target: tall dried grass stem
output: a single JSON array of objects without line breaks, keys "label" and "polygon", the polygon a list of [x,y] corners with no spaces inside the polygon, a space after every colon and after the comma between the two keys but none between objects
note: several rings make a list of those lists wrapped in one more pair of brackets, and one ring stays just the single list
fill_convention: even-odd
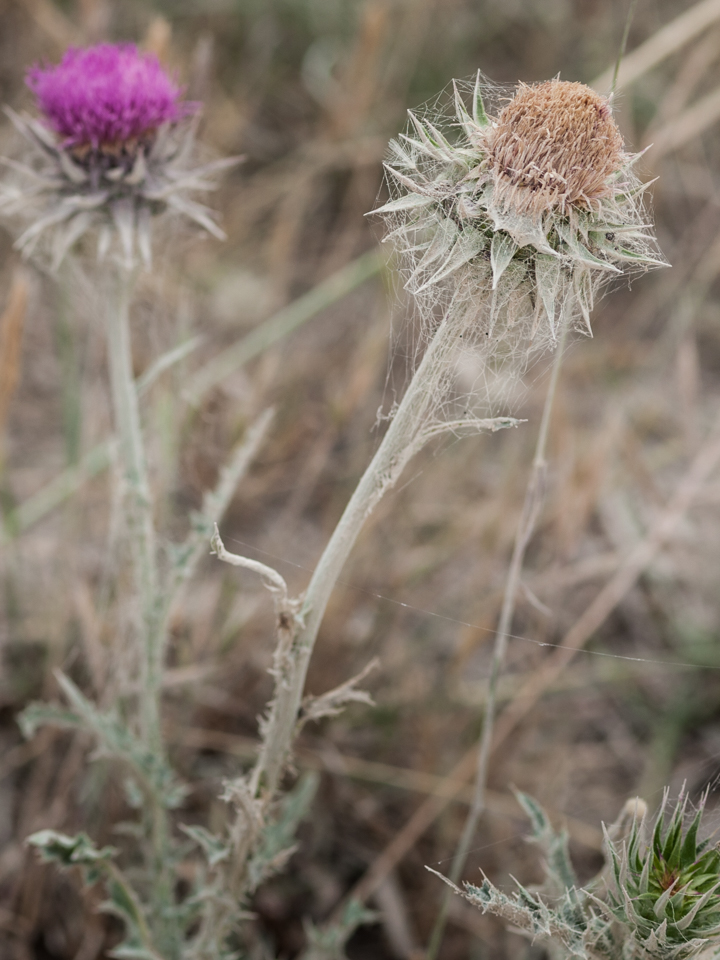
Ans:
[{"label": "tall dried grass stem", "polygon": [[663,126],[653,135],[652,158],[655,163],[662,157],[683,146],[690,141],[699,136],[720,119],[720,88],[694,102],[691,106],[686,108],[676,117]]},{"label": "tall dried grass stem", "polygon": [[[257,328],[208,362],[192,375],[186,393],[190,403],[197,404],[210,389],[298,327],[345,296],[366,280],[380,272],[385,259],[374,249],[350,263],[265,321]],[[75,494],[90,480],[105,470],[113,460],[110,441],[95,445],[78,463],[66,469],[10,513],[0,534],[0,543],[7,542],[40,520],[67,499]],[[199,345],[200,339],[195,337],[168,352],[138,378],[137,387],[140,396],[169,367],[183,359]],[[220,519],[217,512],[212,519]]]},{"label": "tall dried grass stem", "polygon": [[[478,747],[477,769],[473,797],[452,864],[449,876],[452,883],[457,883],[462,873],[478,823],[486,807],[487,778],[497,704],[498,684],[504,665],[526,550],[535,528],[545,495],[547,467],[546,452],[550,422],[563,358],[568,326],[567,315],[564,313],[544,406],[531,472],[527,486],[506,581],[502,607],[494,643],[481,735]],[[448,887],[444,893],[439,913],[430,938],[426,960],[436,960],[447,920],[452,890]]]},{"label": "tall dried grass stem", "polygon": [[232,452],[227,463],[222,469],[215,489],[205,493],[201,511],[194,516],[191,530],[182,546],[181,555],[170,574],[164,590],[164,624],[161,632],[164,639],[169,634],[169,622],[186,583],[191,579],[200,561],[207,552],[208,534],[217,530],[217,522],[222,520],[240,481],[246,473],[266,435],[274,416],[274,408],[267,408],[249,427]]},{"label": "tall dried grass stem", "polygon": [[5,308],[0,318],[0,469],[2,468],[3,444],[9,408],[20,379],[22,341],[28,300],[28,280],[24,270],[16,268]]},{"label": "tall dried grass stem", "polygon": [[[696,456],[650,534],[641,542],[565,636],[562,649],[557,651],[542,674],[528,682],[496,725],[493,746],[495,751],[541,697],[634,585],[648,563],[652,562],[659,549],[673,533],[713,472],[720,463],[720,419],[719,415],[708,439]],[[445,790],[439,788],[419,806],[411,817],[351,890],[331,919],[338,919],[347,900],[354,899],[363,902],[371,895],[384,878],[413,847],[417,841],[461,790],[477,766],[477,750],[472,746],[447,774]]]},{"label": "tall dried grass stem", "polygon": [[616,572],[561,640],[559,646],[547,663],[528,680],[502,714],[496,730],[494,749],[506,738],[585,645],[638,580],[642,573],[672,536],[706,483],[720,464],[720,413],[718,413],[709,434],[667,503],[648,533],[635,547]]},{"label": "tall dried grass stem", "polygon": [[[720,18],[720,0],[702,0],[679,15],[657,31],[646,41],[625,57],[618,73],[617,89],[626,88],[689,42],[699,36]],[[600,92],[609,90],[613,81],[614,67],[610,67],[589,84]]]}]

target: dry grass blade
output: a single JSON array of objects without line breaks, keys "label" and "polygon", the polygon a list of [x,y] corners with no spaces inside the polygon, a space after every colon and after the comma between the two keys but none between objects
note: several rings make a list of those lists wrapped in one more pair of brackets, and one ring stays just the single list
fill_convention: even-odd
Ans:
[{"label": "dry grass blade", "polygon": [[[429,773],[376,761],[371,761],[332,749],[314,749],[301,746],[296,749],[296,757],[301,767],[330,773],[334,775],[417,793],[438,795],[463,804],[472,803],[472,791],[465,780],[439,776]],[[188,728],[181,731],[174,728],[168,731],[177,745],[185,748],[218,750],[245,759],[252,759],[256,756],[258,744],[255,739],[212,729]],[[602,834],[600,830],[580,820],[557,813],[555,817],[563,819],[572,838],[592,850],[600,850],[602,846]],[[510,794],[497,791],[487,791],[487,809],[498,817],[515,819],[518,815],[516,801]]]},{"label": "dry grass blade", "polygon": [[681,147],[694,138],[700,135],[717,121],[720,117],[720,88],[712,92],[681,112],[681,114],[659,129],[653,136],[652,158],[655,162],[661,157]]},{"label": "dry grass blade", "polygon": [[[692,462],[667,506],[648,535],[637,547],[564,638],[561,645],[544,669],[538,671],[501,715],[496,727],[493,749],[497,749],[555,680],[632,587],[647,566],[672,535],[720,461],[720,417],[718,417],[710,436]],[[420,837],[461,790],[462,786],[473,774],[476,766],[477,752],[473,745],[447,775],[447,789],[438,788],[417,810],[351,891],[347,898],[364,901],[372,895],[388,874],[412,848]]]},{"label": "dry grass blade", "polygon": [[186,390],[186,396],[190,403],[195,404],[210,390],[228,376],[321,311],[346,295],[366,280],[380,271],[385,259],[374,249],[344,267],[262,323],[248,334],[213,358],[192,376]]},{"label": "dry grass blade", "polygon": [[[646,41],[625,57],[620,67],[617,83],[618,89],[628,86],[703,32],[720,18],[720,0],[702,0],[657,31]],[[613,68],[609,68],[590,84],[600,92],[607,92],[612,82]]]},{"label": "dry grass blade", "polygon": [[41,31],[49,37],[58,48],[63,49],[70,45],[79,43],[81,37],[79,31],[65,15],[60,11],[56,5],[46,0],[24,0],[21,5],[25,8],[34,22]]},{"label": "dry grass blade", "polygon": [[540,668],[519,692],[501,716],[497,726],[494,748],[500,745],[537,702],[608,617],[672,536],[694,501],[720,462],[720,416],[718,416],[710,435],[697,454],[677,487],[666,508],[660,515],[646,537],[637,545],[618,570],[565,636],[547,664]]},{"label": "dry grass blade", "polygon": [[9,407],[20,377],[21,347],[27,307],[28,293],[28,279],[23,269],[16,269],[5,309],[0,319],[0,441],[4,435]]}]

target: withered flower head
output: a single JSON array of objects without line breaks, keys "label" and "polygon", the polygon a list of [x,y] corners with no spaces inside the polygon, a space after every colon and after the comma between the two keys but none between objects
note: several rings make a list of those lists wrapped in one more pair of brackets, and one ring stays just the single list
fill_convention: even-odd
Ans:
[{"label": "withered flower head", "polygon": [[426,315],[438,305],[463,301],[490,305],[484,312],[478,308],[478,336],[512,340],[513,348],[555,340],[559,317],[591,334],[590,318],[594,297],[604,280],[634,270],[665,264],[642,206],[643,186],[632,171],[638,155],[627,154],[607,100],[582,84],[553,80],[533,86],[520,85],[514,96],[503,101],[490,90],[497,107],[494,118],[486,110],[483,96],[485,85],[479,72],[467,107],[459,85],[454,83],[453,116],[411,113],[408,131],[390,144],[388,183],[392,199],[377,210],[390,224],[389,237],[398,250],[407,286]]},{"label": "withered flower head", "polygon": [[99,255],[104,256],[117,239],[121,261],[131,267],[139,256],[147,266],[151,260],[151,222],[158,214],[173,213],[186,217],[219,238],[224,237],[212,210],[188,196],[217,187],[212,175],[238,162],[236,157],[194,166],[196,118],[200,105],[181,100],[181,90],[153,55],[140,53],[133,44],[101,44],[83,49],[70,49],[57,66],[31,68],[26,79],[35,96],[41,119],[6,111],[31,148],[22,161],[4,160],[18,177],[0,185],[0,210],[25,222],[25,228],[15,244],[26,256],[34,253],[42,243],[47,247],[54,270],[74,244],[87,233],[97,233]]},{"label": "withered flower head", "polygon": [[625,160],[622,137],[614,120],[607,100],[581,83],[552,80],[535,86],[521,85],[519,91],[501,112],[487,139],[489,163],[495,180],[497,202],[521,212],[538,214],[555,209],[565,211],[574,205],[591,210],[595,202],[613,195],[609,178],[620,170]]}]

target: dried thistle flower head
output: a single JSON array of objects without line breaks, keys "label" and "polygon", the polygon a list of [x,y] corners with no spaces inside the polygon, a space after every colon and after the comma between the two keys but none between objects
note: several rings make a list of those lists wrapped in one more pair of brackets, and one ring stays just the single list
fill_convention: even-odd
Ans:
[{"label": "dried thistle flower head", "polygon": [[185,216],[218,238],[224,237],[212,210],[188,196],[217,187],[212,175],[238,162],[237,157],[194,166],[196,124],[189,116],[196,115],[200,105],[181,101],[181,90],[152,54],[142,54],[131,44],[101,44],[86,49],[70,49],[56,67],[32,67],[26,80],[36,97],[42,120],[6,111],[31,148],[23,162],[4,161],[16,174],[15,182],[5,182],[0,189],[0,207],[6,215],[18,217],[27,225],[15,244],[27,256],[35,252],[42,241],[49,249],[54,270],[69,250],[84,234],[97,233],[99,254],[104,257],[116,237],[124,265],[133,266],[139,254],[146,266],[151,262],[151,222],[158,214],[173,213]]},{"label": "dried thistle flower head", "polygon": [[483,93],[493,96],[478,73],[467,107],[459,84],[454,83],[454,116],[410,115],[409,130],[390,145],[391,154],[387,169],[391,200],[378,210],[390,224],[389,236],[399,253],[407,287],[427,316],[439,305],[470,301],[488,306],[477,315],[477,337],[490,338],[505,355],[528,357],[530,352],[555,341],[559,318],[591,333],[590,313],[597,290],[609,277],[665,264],[640,203],[645,188],[631,170],[638,156],[626,153],[607,100],[582,84],[553,81],[521,88],[503,105],[495,92],[495,120],[487,112]]},{"label": "dried thistle flower head", "polygon": [[625,160],[622,137],[612,116],[608,101],[583,84],[555,80],[532,86],[521,85],[518,92],[501,112],[487,139],[489,161],[496,186],[496,202],[521,212],[540,214],[555,209],[565,212],[574,206],[590,209],[600,200],[612,196],[609,178],[620,170]]}]

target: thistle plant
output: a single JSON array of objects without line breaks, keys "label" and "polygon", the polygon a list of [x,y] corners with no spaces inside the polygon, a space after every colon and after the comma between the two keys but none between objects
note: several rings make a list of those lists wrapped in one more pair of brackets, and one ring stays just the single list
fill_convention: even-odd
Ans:
[{"label": "thistle plant", "polygon": [[569,857],[566,831],[556,832],[542,808],[531,797],[518,792],[517,798],[533,824],[532,840],[540,846],[544,855],[545,881],[532,890],[515,881],[516,891],[506,894],[485,878],[479,886],[467,882],[462,892],[452,883],[450,887],[483,912],[492,913],[533,940],[549,944],[552,956],[590,960],[688,960],[699,955],[714,957],[720,952],[720,853],[711,838],[699,839],[707,793],[701,800],[694,816],[688,817],[689,796],[683,791],[673,806],[667,789],[653,824],[648,823],[646,804],[638,798],[628,802],[616,824],[604,830],[606,866],[594,880],[580,887]]},{"label": "thistle plant", "polygon": [[[132,377],[129,316],[134,278],[151,253],[151,224],[164,214],[181,213],[216,235],[219,229],[211,213],[184,194],[213,186],[209,176],[234,161],[191,167],[195,108],[180,101],[180,90],[155,61],[127,46],[71,51],[57,68],[35,69],[28,78],[45,120],[13,117],[33,146],[33,158],[10,167],[25,184],[11,183],[3,193],[6,212],[36,217],[17,240],[26,255],[48,249],[55,265],[85,235],[98,237],[99,272],[109,276],[113,293],[107,318],[109,371],[122,468],[123,504],[133,572],[139,695],[136,702],[121,702],[102,712],[65,676],[58,679],[71,710],[36,706],[25,712],[28,733],[43,721],[92,729],[103,752],[121,760],[130,775],[128,798],[140,812],[143,869],[132,883],[116,864],[112,848],[98,849],[83,835],[73,838],[45,830],[31,840],[45,856],[65,866],[80,865],[90,881],[105,880],[112,909],[126,921],[126,941],[115,955],[150,960],[222,960],[242,943],[243,912],[258,885],[282,867],[292,849],[294,830],[312,798],[313,781],[302,780],[280,800],[295,737],[307,721],[335,715],[346,703],[370,699],[358,686],[368,670],[320,697],[304,698],[305,678],[329,597],[367,518],[415,455],[436,437],[499,430],[519,423],[502,407],[507,388],[545,347],[560,348],[569,328],[589,329],[589,312],[600,284],[630,267],[644,269],[661,261],[638,202],[644,188],[631,172],[635,158],[625,154],[607,102],[581,85],[555,81],[519,91],[492,121],[479,76],[467,107],[456,85],[453,117],[442,122],[412,115],[410,131],[391,145],[391,200],[376,211],[388,220],[407,288],[419,310],[422,350],[402,400],[389,412],[387,429],[320,558],[304,595],[292,599],[280,573],[261,563],[227,552],[216,527],[211,546],[218,558],[259,576],[274,598],[278,640],[273,661],[274,695],[261,722],[258,759],[248,774],[230,779],[223,794],[232,812],[226,827],[214,834],[200,826],[180,828],[200,856],[191,895],[177,899],[175,870],[189,848],[178,838],[170,812],[182,802],[183,788],[166,760],[160,717],[168,613],[177,591],[202,553],[214,519],[219,521],[261,429],[237,452],[169,570],[158,553],[136,386]],[[350,904],[340,928],[311,931],[311,953],[340,955],[345,939],[365,914]],[[469,355],[477,371],[471,391],[461,386]]]},{"label": "thistle plant", "polygon": [[[136,670],[131,689],[106,709],[100,709],[67,677],[58,673],[58,681],[70,709],[32,704],[20,720],[28,736],[43,722],[91,731],[98,744],[97,754],[118,760],[124,772],[128,801],[140,816],[133,829],[139,841],[134,857],[142,866],[131,884],[113,861],[116,850],[97,851],[87,837],[68,838],[47,830],[30,839],[46,856],[64,866],[83,865],[89,880],[105,879],[110,897],[106,908],[126,920],[126,938],[117,955],[179,959],[203,899],[189,897],[183,906],[176,901],[176,868],[186,851],[171,823],[171,812],[181,804],[186,791],[169,765],[162,736],[161,691],[170,612],[183,585],[207,548],[213,520],[220,519],[270,420],[265,413],[233,453],[215,491],[208,493],[185,542],[162,554],[158,547],[136,383],[132,366],[130,315],[136,277],[151,261],[153,227],[177,214],[216,236],[223,236],[213,213],[188,195],[215,188],[214,175],[237,162],[237,157],[199,165],[194,161],[198,105],[181,101],[182,91],[153,56],[141,53],[132,45],[105,45],[69,51],[57,67],[33,67],[26,80],[35,94],[40,118],[9,114],[29,145],[23,161],[5,160],[11,171],[0,196],[2,213],[26,223],[15,245],[26,255],[57,268],[77,245],[93,239],[98,245],[93,278],[105,295],[108,368],[118,450],[121,503],[134,589],[124,600],[132,620],[126,637],[119,628],[116,642]],[[160,358],[165,367],[173,358]]]},{"label": "thistle plant", "polygon": [[[664,264],[641,201],[646,187],[633,172],[639,156],[626,152],[608,100],[583,84],[553,80],[533,86],[520,85],[513,97],[503,97],[477,74],[468,109],[459,84],[453,83],[450,117],[410,113],[409,130],[391,145],[391,161],[387,166],[392,199],[378,211],[390,221],[390,237],[399,252],[407,289],[413,294],[429,329],[439,306],[470,295],[482,304],[475,324],[462,335],[474,354],[478,373],[473,398],[489,408],[539,353],[551,346],[556,352],[525,501],[509,569],[491,665],[473,802],[453,861],[451,880],[459,880],[483,805],[494,718],[497,684],[504,658],[525,551],[541,506],[546,466],[545,454],[550,420],[566,337],[574,329],[592,336],[590,313],[599,291],[614,277]],[[434,960],[440,948],[448,904],[445,897],[428,948],[428,960]]]}]

